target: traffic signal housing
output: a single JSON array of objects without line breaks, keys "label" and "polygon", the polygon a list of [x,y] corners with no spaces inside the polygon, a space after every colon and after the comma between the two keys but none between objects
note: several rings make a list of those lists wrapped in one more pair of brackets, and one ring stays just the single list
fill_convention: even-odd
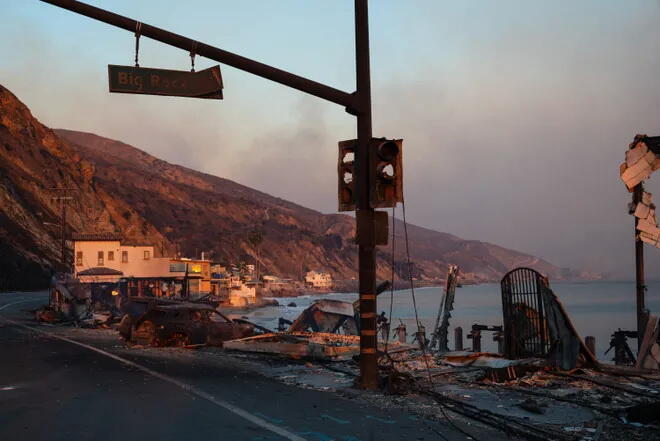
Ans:
[{"label": "traffic signal housing", "polygon": [[355,154],[357,147],[357,140],[348,140],[338,142],[339,149],[338,168],[338,199],[339,211],[355,211],[356,207],[355,176]]},{"label": "traffic signal housing", "polygon": [[403,202],[403,181],[402,150],[403,140],[390,140],[383,138],[373,138],[370,143],[369,162],[370,202],[371,208],[376,208],[395,207],[397,202]]}]

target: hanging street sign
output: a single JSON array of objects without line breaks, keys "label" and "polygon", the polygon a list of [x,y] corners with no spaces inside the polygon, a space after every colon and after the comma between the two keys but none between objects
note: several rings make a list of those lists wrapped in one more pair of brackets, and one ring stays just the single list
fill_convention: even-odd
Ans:
[{"label": "hanging street sign", "polygon": [[200,71],[196,72],[114,65],[108,65],[109,85],[109,92],[187,97],[213,99],[223,99],[222,91],[223,87],[221,74],[219,65]]}]

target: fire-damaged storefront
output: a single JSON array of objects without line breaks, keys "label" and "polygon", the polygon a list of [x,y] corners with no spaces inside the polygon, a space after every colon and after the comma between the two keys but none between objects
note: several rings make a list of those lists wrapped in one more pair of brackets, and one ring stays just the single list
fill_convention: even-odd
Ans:
[{"label": "fire-damaged storefront", "polygon": [[121,305],[130,298],[139,297],[167,298],[191,300],[197,300],[209,294],[210,280],[210,271],[203,271],[209,262],[180,260],[170,261],[169,272],[163,275],[146,277],[127,276],[120,271],[104,267],[96,267],[78,272],[78,281],[80,286],[86,293],[86,297],[95,311],[104,310],[114,310],[117,314],[121,309]]}]

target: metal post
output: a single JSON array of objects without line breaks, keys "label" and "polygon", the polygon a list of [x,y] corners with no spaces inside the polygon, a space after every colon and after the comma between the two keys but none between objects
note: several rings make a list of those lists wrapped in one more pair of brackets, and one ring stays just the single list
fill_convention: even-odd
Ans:
[{"label": "metal post", "polygon": [[504,350],[503,337],[502,333],[500,331],[499,335],[496,335],[497,348],[498,354],[503,354]]},{"label": "metal post", "polygon": [[356,216],[359,250],[359,284],[360,306],[360,387],[372,390],[378,388],[376,317],[377,306],[376,300],[375,228],[374,209],[370,207],[368,166],[369,162],[369,145],[372,135],[371,97],[368,15],[368,0],[355,0],[356,69],[356,83],[357,149],[355,157],[356,164],[357,210]]},{"label": "metal post", "polygon": [[481,352],[481,331],[476,331],[474,335],[473,336],[473,352]]},{"label": "metal post", "polygon": [[586,336],[585,339],[585,344],[588,350],[595,356],[596,354],[596,344],[595,337],[593,336]]},{"label": "metal post", "polygon": [[[638,349],[641,347],[642,337],[645,330],[645,293],[644,256],[643,241],[639,238],[637,228],[639,219],[635,216],[635,254],[636,276],[636,311],[637,315]],[[635,205],[641,202],[644,190],[643,182],[634,187],[633,194],[633,204]]]},{"label": "metal post", "polygon": [[456,327],[454,331],[455,335],[455,351],[463,351],[463,334],[462,327]]},{"label": "metal post", "polygon": [[474,325],[471,332],[468,336],[468,338],[472,339],[472,352],[481,352],[481,330],[477,328],[476,329],[476,325]]}]

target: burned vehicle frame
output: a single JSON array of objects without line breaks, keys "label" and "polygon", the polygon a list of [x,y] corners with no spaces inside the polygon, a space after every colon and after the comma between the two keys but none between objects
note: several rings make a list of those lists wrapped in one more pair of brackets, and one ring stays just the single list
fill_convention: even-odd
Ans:
[{"label": "burned vehicle frame", "polygon": [[222,346],[225,341],[257,335],[271,331],[265,328],[245,320],[233,320],[218,311],[211,305],[203,303],[179,302],[158,302],[133,300],[126,306],[126,313],[119,324],[119,332],[123,339],[131,344],[146,346],[178,346],[182,347],[196,345]]}]

